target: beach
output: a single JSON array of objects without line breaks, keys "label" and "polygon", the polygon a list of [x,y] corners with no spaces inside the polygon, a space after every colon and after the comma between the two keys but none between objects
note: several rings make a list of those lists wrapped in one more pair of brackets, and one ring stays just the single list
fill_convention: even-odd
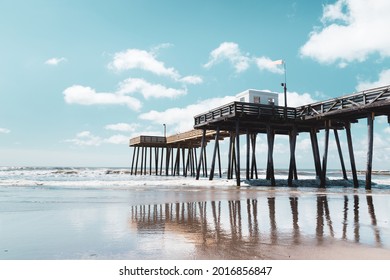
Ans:
[{"label": "beach", "polygon": [[[0,176],[0,260],[61,260],[100,259],[104,260],[199,259],[263,259],[274,260],[297,259],[303,260],[364,259],[390,259],[390,187],[386,184],[390,179],[387,175],[378,175],[372,180],[380,182],[369,191],[361,187],[357,189],[347,186],[333,186],[323,189],[303,184],[294,188],[279,186],[252,186],[244,182],[241,187],[235,187],[235,180],[217,179],[210,181],[206,178],[196,180],[191,177],[155,176],[129,176],[127,169],[83,168],[1,168]],[[299,177],[308,179],[312,176],[310,172]],[[283,179],[282,172],[278,178]]]}]

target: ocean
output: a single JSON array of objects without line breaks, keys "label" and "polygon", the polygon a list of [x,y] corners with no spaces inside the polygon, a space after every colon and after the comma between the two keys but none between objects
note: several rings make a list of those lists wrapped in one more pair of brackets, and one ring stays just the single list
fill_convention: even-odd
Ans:
[{"label": "ocean", "polygon": [[[351,182],[342,180],[340,171],[328,171],[328,188],[319,188],[313,171],[305,170],[298,173],[299,179],[292,188],[286,186],[286,170],[276,171],[277,186],[271,187],[265,179],[242,183],[241,187],[235,186],[236,181],[217,177],[212,181],[179,176],[130,175],[130,170],[125,168],[0,167],[0,260],[24,259],[54,260],[73,259],[281,259],[390,259],[390,175],[386,172],[376,172],[373,176],[374,185],[371,190],[365,190],[363,180],[360,188],[354,188]],[[259,170],[259,177],[264,178],[265,170]],[[364,175],[360,174],[359,179],[364,180]]]}]

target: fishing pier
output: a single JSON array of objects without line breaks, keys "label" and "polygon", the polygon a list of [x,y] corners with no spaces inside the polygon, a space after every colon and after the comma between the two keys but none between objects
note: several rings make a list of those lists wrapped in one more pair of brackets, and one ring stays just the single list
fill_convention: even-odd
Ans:
[{"label": "fishing pier", "polygon": [[[229,138],[227,179],[235,179],[238,187],[241,182],[241,167],[240,135],[246,135],[246,180],[258,179],[256,155],[256,140],[259,133],[266,135],[267,143],[267,160],[266,179],[270,181],[271,185],[275,186],[274,160],[273,156],[275,135],[287,135],[289,139],[289,154],[288,185],[292,185],[293,180],[298,180],[295,154],[297,135],[303,133],[308,133],[310,137],[316,175],[320,180],[320,187],[326,187],[326,179],[330,130],[334,134],[344,180],[348,179],[338,132],[345,131],[348,147],[348,152],[353,183],[356,188],[359,184],[357,174],[351,131],[351,125],[361,119],[367,119],[367,143],[366,188],[371,189],[374,131],[374,122],[375,116],[387,116],[390,124],[390,85],[389,85],[302,106],[296,107],[288,107],[269,104],[235,101],[201,114],[194,116],[194,130],[166,137],[156,136],[141,136],[130,139],[130,147],[134,147],[131,168],[131,175],[143,174],[192,176],[198,179],[201,175],[213,180],[217,162],[220,177],[222,177],[219,141]],[[322,130],[325,134],[324,149],[321,159],[317,135]],[[207,163],[206,146],[213,141],[214,145],[210,167]]]}]

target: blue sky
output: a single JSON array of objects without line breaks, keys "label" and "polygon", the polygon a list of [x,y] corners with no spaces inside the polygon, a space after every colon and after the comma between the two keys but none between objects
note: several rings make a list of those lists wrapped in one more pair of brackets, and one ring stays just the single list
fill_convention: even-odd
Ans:
[{"label": "blue sky", "polygon": [[[230,101],[234,95],[249,88],[264,89],[281,92],[280,82],[284,80],[282,68],[270,65],[270,61],[281,59],[286,61],[289,105],[297,105],[338,96],[376,86],[390,84],[390,38],[385,35],[390,24],[388,16],[390,5],[388,0],[288,1],[202,1],[144,1],[123,0],[111,1],[36,1],[0,0],[0,165],[67,166],[130,166],[131,151],[128,147],[128,138],[141,134],[162,135],[164,122],[170,134],[192,129],[193,115]],[[386,118],[376,118],[374,169],[389,169],[390,151],[390,131]],[[364,168],[365,158],[366,126],[364,119],[352,127],[359,167]],[[298,167],[313,168],[308,137],[303,134],[298,137]],[[276,137],[276,167],[286,167],[285,153],[287,148],[285,137]],[[337,155],[331,144],[330,167],[338,168]],[[259,137],[259,156],[263,155],[264,139]]]}]

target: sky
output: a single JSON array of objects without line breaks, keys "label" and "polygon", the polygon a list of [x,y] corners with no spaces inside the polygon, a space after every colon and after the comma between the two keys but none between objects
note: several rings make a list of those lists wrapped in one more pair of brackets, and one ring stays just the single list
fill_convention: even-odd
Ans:
[{"label": "sky", "polygon": [[[289,106],[296,106],[343,95],[373,87],[390,84],[390,38],[386,33],[390,25],[390,0],[290,1],[286,0],[194,1],[167,0],[163,1],[135,0],[99,1],[85,0],[0,0],[0,166],[92,166],[130,167],[132,150],[128,146],[129,138],[141,135],[162,135],[165,123],[168,135],[193,129],[193,116],[232,101],[235,95],[247,89],[269,90],[281,93],[283,89],[279,84],[285,80],[283,68],[270,62],[281,59],[285,60]],[[390,128],[385,117],[376,117],[373,169],[390,169]],[[365,119],[352,126],[358,168],[365,168],[367,128]],[[297,145],[297,168],[314,168],[308,135],[300,134]],[[275,169],[288,167],[286,136],[277,136],[275,142]],[[264,167],[265,139],[263,135],[258,138],[259,165]],[[332,135],[328,167],[339,168]],[[341,132],[341,141],[346,153],[345,135]],[[319,133],[320,146],[323,147],[323,133]]]}]

